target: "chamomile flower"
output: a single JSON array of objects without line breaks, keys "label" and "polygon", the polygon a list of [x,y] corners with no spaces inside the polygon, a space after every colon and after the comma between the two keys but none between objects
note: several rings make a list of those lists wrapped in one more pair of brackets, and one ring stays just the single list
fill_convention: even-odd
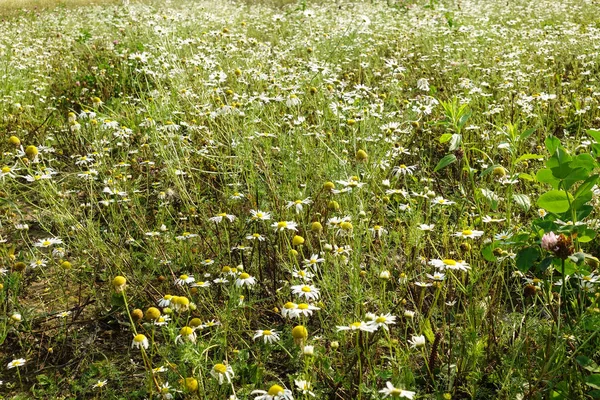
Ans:
[{"label": "chamomile flower", "polygon": [[295,278],[297,278],[301,279],[305,281],[311,281],[314,276],[314,274],[309,271],[301,269],[302,270],[294,270],[291,275]]},{"label": "chamomile flower", "polygon": [[379,391],[380,393],[384,394],[383,398],[391,397],[392,398],[402,398],[413,399],[416,393],[416,392],[409,391],[397,388],[390,382],[388,381],[385,388]]},{"label": "chamomile flower", "polygon": [[135,335],[133,340],[132,343],[132,348],[142,348],[147,349],[149,346],[149,342],[147,338],[144,334],[138,334],[136,335]]},{"label": "chamomile flower", "polygon": [[93,386],[92,384],[92,388],[101,388],[107,385],[107,380],[98,380]]},{"label": "chamomile flower", "polygon": [[263,221],[270,220],[271,216],[269,212],[265,212],[260,210],[250,210],[251,216],[251,220],[256,221]]},{"label": "chamomile flower", "polygon": [[436,196],[432,201],[432,205],[441,205],[439,206],[450,205],[455,204],[455,202],[450,200],[448,200],[440,196]]},{"label": "chamomile flower", "polygon": [[297,307],[298,309],[298,304],[292,302],[288,302],[283,305],[283,306],[281,310],[281,313],[284,318],[293,318],[297,316],[298,314],[296,313]]},{"label": "chamomile flower", "polygon": [[195,278],[193,276],[185,274],[181,274],[175,281],[175,284],[181,286],[185,285],[186,284],[191,284],[195,282]]},{"label": "chamomile flower", "polygon": [[440,272],[436,272],[433,274],[426,274],[427,277],[435,281],[443,281],[445,277],[445,274]]},{"label": "chamomile flower", "polygon": [[411,347],[412,348],[416,348],[425,346],[426,342],[425,336],[423,335],[419,335],[421,336],[413,336],[412,335],[411,340],[407,341],[410,343]]},{"label": "chamomile flower", "polygon": [[392,172],[395,176],[406,175],[412,175],[416,169],[416,165],[408,166],[404,164],[401,164],[393,168]]},{"label": "chamomile flower", "polygon": [[461,238],[472,238],[470,239],[478,238],[482,236],[484,232],[482,231],[466,229],[459,232],[456,232],[453,236]]},{"label": "chamomile flower", "polygon": [[299,303],[296,308],[292,311],[290,313],[294,317],[303,316],[307,317],[312,315],[313,311],[317,311],[321,309],[320,308],[310,304],[306,303]]},{"label": "chamomile flower", "polygon": [[250,287],[256,284],[256,279],[248,274],[248,273],[243,272],[245,273],[241,273],[235,281],[235,285],[238,287],[246,286]]},{"label": "chamomile flower", "polygon": [[250,393],[253,395],[260,395],[256,397],[255,396],[254,400],[293,400],[294,398],[292,392],[288,389],[286,389],[278,385],[272,385],[268,391],[260,390],[255,390]]},{"label": "chamomile flower", "polygon": [[273,223],[271,226],[277,231],[281,232],[285,230],[297,231],[297,223],[293,221],[279,221],[281,222]]},{"label": "chamomile flower", "polygon": [[312,384],[308,381],[304,380],[295,380],[294,382],[296,386],[297,389],[303,393],[301,394],[307,395],[307,394],[315,398],[315,394],[311,391],[312,388]]},{"label": "chamomile flower", "polygon": [[165,307],[169,307],[173,296],[168,294],[166,295],[158,301],[158,306],[163,308]]},{"label": "chamomile flower", "polygon": [[254,337],[253,335],[253,340],[261,339],[262,338],[265,344],[268,343],[270,344],[275,342],[279,340],[279,334],[277,331],[273,330],[256,330]]},{"label": "chamomile flower", "polygon": [[470,269],[470,267],[467,263],[463,261],[459,261],[451,259],[432,259],[429,264],[442,271],[447,268],[453,270],[461,270],[466,271]]},{"label": "chamomile flower", "polygon": [[505,231],[494,235],[494,239],[500,241],[509,240],[512,236],[511,232]]},{"label": "chamomile flower", "polygon": [[180,342],[189,341],[193,343],[195,343],[197,338],[194,329],[188,326],[185,326],[180,329],[179,335],[176,337],[175,341],[176,343]]},{"label": "chamomile flower", "polygon": [[303,264],[305,264],[305,266],[315,266],[319,264],[320,263],[322,263],[326,260],[323,258],[319,257],[319,255],[317,254],[312,254],[310,258],[311,259],[305,259],[303,260]]},{"label": "chamomile flower", "polygon": [[52,245],[61,244],[63,243],[61,239],[59,238],[47,238],[45,239],[40,239],[33,245],[36,247],[46,248],[52,246]]},{"label": "chamomile flower", "polygon": [[246,240],[256,241],[254,240],[261,241],[261,242],[266,240],[266,237],[258,233],[254,233],[251,235],[246,236]]},{"label": "chamomile flower", "polygon": [[226,219],[232,222],[236,219],[236,216],[231,214],[224,213],[220,213],[210,218],[209,217],[209,221],[214,222],[217,224],[221,223],[224,220],[222,219]]},{"label": "chamomile flower", "polygon": [[370,323],[378,328],[383,328],[387,330],[389,329],[387,325],[392,325],[396,323],[396,317],[389,313],[387,314],[382,314],[378,316],[374,316],[374,317],[370,322]]},{"label": "chamomile flower", "polygon": [[302,200],[287,201],[286,208],[295,208],[295,212],[298,214],[302,212],[303,208],[303,205],[308,205],[312,204],[312,200],[310,198],[306,198]]},{"label": "chamomile flower", "polygon": [[291,287],[292,293],[302,298],[302,297],[308,300],[318,300],[320,296],[319,289],[312,285],[295,285]]},{"label": "chamomile flower", "polygon": [[214,365],[210,372],[211,376],[217,380],[220,386],[226,381],[231,384],[231,380],[235,375],[233,369],[229,364],[219,363]]},{"label": "chamomile flower", "polygon": [[377,326],[370,323],[371,322],[358,321],[346,326],[337,326],[336,328],[338,332],[343,331],[356,331],[358,330],[371,333],[377,330],[378,328]]},{"label": "chamomile flower", "polygon": [[417,227],[421,230],[424,231],[433,231],[435,225],[433,224],[421,224]]},{"label": "chamomile flower", "polygon": [[25,365],[26,361],[24,358],[19,358],[21,359],[15,359],[8,363],[7,368],[10,369],[17,367],[21,367],[21,366]]}]

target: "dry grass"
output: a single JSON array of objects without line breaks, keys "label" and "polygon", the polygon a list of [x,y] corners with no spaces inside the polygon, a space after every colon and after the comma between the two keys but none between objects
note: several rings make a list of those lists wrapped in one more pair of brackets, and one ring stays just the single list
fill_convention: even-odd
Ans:
[{"label": "dry grass", "polygon": [[23,11],[37,11],[46,10],[58,7],[76,7],[94,5],[116,3],[121,0],[92,0],[94,1],[86,0],[0,0],[0,17],[5,16],[13,15]]}]

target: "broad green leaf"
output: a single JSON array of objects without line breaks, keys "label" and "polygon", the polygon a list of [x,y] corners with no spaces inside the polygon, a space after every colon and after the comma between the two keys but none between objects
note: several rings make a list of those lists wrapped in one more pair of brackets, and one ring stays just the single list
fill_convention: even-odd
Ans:
[{"label": "broad green leaf", "polygon": [[517,268],[522,272],[525,273],[533,266],[534,262],[538,260],[540,256],[540,251],[538,247],[527,247],[520,250],[517,254],[515,260]]},{"label": "broad green leaf", "polygon": [[552,190],[541,195],[538,199],[537,203],[539,207],[543,208],[549,212],[556,213],[560,213],[565,212],[569,210],[569,204],[573,197],[569,193],[568,197],[564,191]]},{"label": "broad green leaf", "polygon": [[453,154],[448,154],[440,160],[434,169],[434,172],[436,172],[455,162],[457,160],[455,155]]},{"label": "broad green leaf", "polygon": [[559,139],[553,136],[550,136],[545,139],[545,144],[546,148],[551,155],[555,154],[556,149],[560,147],[561,144]]},{"label": "broad green leaf", "polygon": [[536,174],[536,178],[538,182],[546,183],[551,185],[556,189],[557,189],[560,181],[554,177],[551,170],[547,168],[539,170]]},{"label": "broad green leaf", "polygon": [[449,141],[452,138],[453,134],[447,133],[443,134],[439,137],[439,142],[441,143],[445,143]]},{"label": "broad green leaf", "polygon": [[453,134],[451,138],[449,147],[449,151],[453,151],[459,148],[462,141],[462,135],[458,134]]},{"label": "broad green leaf", "polygon": [[514,164],[517,164],[524,161],[535,159],[541,159],[546,158],[542,155],[527,153],[528,154],[524,154],[517,158],[514,162]]},{"label": "broad green leaf", "polygon": [[583,194],[590,191],[594,186],[595,185],[598,178],[598,177],[597,173],[596,175],[589,176],[577,189],[574,194],[574,197],[577,198]]},{"label": "broad green leaf", "polygon": [[497,257],[495,256],[493,252],[496,247],[497,247],[494,242],[492,242],[482,248],[481,252],[485,260],[492,262],[497,261]]},{"label": "broad green leaf", "polygon": [[600,131],[598,130],[596,130],[590,129],[586,131],[588,135],[590,135],[596,142],[600,143]]},{"label": "broad green leaf", "polygon": [[570,163],[570,167],[573,168],[583,168],[589,171],[593,170],[594,169],[596,165],[596,161],[595,160],[590,154],[586,153],[584,153],[577,155]]},{"label": "broad green leaf", "polygon": [[589,376],[585,379],[587,385],[595,389],[600,389],[600,374],[594,374]]},{"label": "broad green leaf", "polygon": [[536,130],[536,128],[529,128],[520,134],[519,139],[521,141],[526,139],[533,134]]},{"label": "broad green leaf", "polygon": [[518,175],[519,179],[530,181],[534,181],[535,179],[532,175],[525,173],[521,173]]},{"label": "broad green leaf", "polygon": [[524,211],[528,211],[530,209],[531,205],[531,201],[529,197],[527,195],[523,194],[513,194],[513,199],[517,205],[523,209]]}]

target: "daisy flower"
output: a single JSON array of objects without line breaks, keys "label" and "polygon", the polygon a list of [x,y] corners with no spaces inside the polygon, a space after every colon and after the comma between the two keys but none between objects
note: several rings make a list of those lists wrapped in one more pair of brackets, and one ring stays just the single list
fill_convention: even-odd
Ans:
[{"label": "daisy flower", "polygon": [[312,387],[312,385],[309,381],[303,380],[295,380],[294,382],[298,390],[302,392],[302,394],[306,395],[307,394],[315,398],[315,394],[311,391]]},{"label": "daisy flower", "polygon": [[142,348],[147,349],[149,346],[149,342],[146,336],[142,334],[137,334],[134,338],[132,342],[132,348]]},{"label": "daisy flower", "polygon": [[196,334],[194,331],[194,329],[188,326],[185,326],[180,329],[180,334],[176,337],[175,342],[175,343],[182,342],[182,344],[184,340],[187,340],[193,343],[197,342],[196,341]]},{"label": "daisy flower", "polygon": [[487,215],[483,217],[482,220],[485,223],[496,223],[501,222],[505,220],[505,218],[497,219],[492,217],[488,215]]},{"label": "daisy flower", "polygon": [[186,284],[193,284],[191,283],[195,282],[195,278],[192,276],[184,274],[183,273],[180,277],[175,280],[175,284],[178,285],[182,286]]},{"label": "daisy flower", "polygon": [[315,311],[320,310],[320,308],[310,304],[304,303],[300,303],[296,305],[298,306],[290,313],[294,316],[292,317],[297,317],[301,315],[304,316],[311,316],[314,310]]},{"label": "daisy flower", "polygon": [[99,380],[91,387],[94,388],[101,388],[107,385],[107,380]]},{"label": "daisy flower", "polygon": [[426,342],[424,334],[419,336],[412,336],[411,340],[408,341],[411,345],[412,348],[422,347],[425,346]]},{"label": "daisy flower", "polygon": [[293,221],[279,221],[281,222],[273,223],[271,226],[277,231],[281,232],[287,229],[293,231],[297,231],[297,223]]},{"label": "daisy flower", "polygon": [[419,227],[420,230],[425,231],[432,231],[435,225],[433,224],[420,224]]},{"label": "daisy flower", "polygon": [[511,232],[505,231],[494,235],[494,239],[497,240],[509,240],[512,236]]},{"label": "daisy flower", "polygon": [[370,323],[378,328],[382,327],[383,328],[387,330],[388,328],[389,330],[388,325],[395,324],[396,319],[397,318],[389,313],[387,314],[382,314],[378,316],[375,316],[375,317]]},{"label": "daisy flower", "polygon": [[443,281],[445,277],[445,274],[440,272],[436,272],[432,275],[430,274],[426,274],[427,277],[435,281]]},{"label": "daisy flower", "polygon": [[379,391],[379,392],[384,394],[383,398],[391,397],[394,398],[402,398],[413,399],[416,393],[411,391],[404,390],[394,387],[392,383],[388,381],[385,388]]},{"label": "daisy flower", "polygon": [[394,176],[405,175],[412,175],[416,169],[416,165],[411,166],[407,166],[404,164],[400,164],[400,165],[393,168],[392,172]]},{"label": "daisy flower", "polygon": [[466,271],[470,269],[469,265],[463,261],[458,261],[451,259],[442,259],[444,260],[436,259],[432,259],[429,264],[442,271],[447,268],[454,270],[461,270]]},{"label": "daisy flower", "polygon": [[375,225],[374,227],[369,229],[369,230],[373,235],[374,236],[378,238],[381,238],[381,236],[387,234],[388,232],[386,229],[379,225]]},{"label": "daisy flower", "polygon": [[10,369],[17,367],[21,367],[21,366],[25,365],[26,361],[24,358],[19,358],[21,359],[15,359],[8,363],[7,368]]},{"label": "daisy flower", "polygon": [[293,277],[301,279],[305,281],[311,281],[314,276],[314,274],[306,270],[295,270],[291,273]]},{"label": "daisy flower", "polygon": [[272,219],[271,218],[270,212],[266,212],[258,210],[250,210],[251,216],[252,214],[251,220],[256,221],[260,220],[264,221]]},{"label": "daisy flower", "polygon": [[455,204],[455,202],[450,200],[445,199],[439,195],[432,200],[432,205],[450,205]]},{"label": "daisy flower", "polygon": [[298,304],[292,302],[288,302],[283,305],[283,306],[281,310],[282,316],[285,318],[293,318],[297,316],[298,314],[296,313],[297,307],[298,309]]},{"label": "daisy flower", "polygon": [[303,264],[308,265],[315,266],[319,263],[321,263],[325,261],[325,259],[324,258],[320,258],[317,254],[312,254],[310,258],[311,259],[305,259],[303,260]]},{"label": "daisy flower", "polygon": [[61,239],[57,238],[47,238],[45,239],[39,239],[34,245],[35,247],[39,247],[46,248],[56,244],[61,244],[63,243]]},{"label": "daisy flower", "polygon": [[254,234],[246,236],[246,239],[254,241],[255,240],[262,241],[266,240],[265,236],[262,235],[258,233],[254,233]]},{"label": "daisy flower", "polygon": [[253,335],[253,340],[257,340],[258,339],[263,338],[265,344],[268,343],[270,344],[279,340],[279,334],[274,330],[256,330],[254,337]]},{"label": "daisy flower", "polygon": [[248,286],[248,287],[252,286],[256,283],[256,279],[248,274],[244,272],[239,275],[235,282],[236,287]]},{"label": "daisy flower", "polygon": [[209,221],[217,223],[217,224],[222,222],[224,218],[228,219],[231,223],[232,222],[236,219],[236,216],[231,214],[224,213],[220,213],[215,216],[210,218],[209,217]]},{"label": "daisy flower", "polygon": [[367,322],[362,321],[358,321],[353,323],[348,326],[337,326],[337,330],[338,332],[343,331],[354,331],[359,330],[367,332],[373,332],[377,330],[378,328],[377,326]]},{"label": "daisy flower", "polygon": [[259,396],[255,397],[254,400],[292,400],[294,399],[291,391],[282,387],[278,385],[272,385],[268,391],[260,390],[255,390],[250,393],[254,395],[258,394]]},{"label": "daisy flower", "polygon": [[165,307],[169,307],[173,296],[168,294],[166,295],[158,301],[158,306],[163,308]]},{"label": "daisy flower", "polygon": [[320,296],[319,289],[312,285],[295,285],[291,287],[292,293],[300,297],[304,297],[308,300],[318,300]]},{"label": "daisy flower", "polygon": [[301,213],[303,209],[303,205],[308,205],[312,204],[312,200],[308,197],[307,199],[301,200],[288,201],[286,205],[286,208],[290,208],[294,207],[297,214]]},{"label": "daisy flower", "polygon": [[222,385],[226,379],[228,383],[231,383],[231,379],[235,376],[231,365],[218,363],[214,365],[210,372],[211,376],[217,380],[220,386]]},{"label": "daisy flower", "polygon": [[482,231],[466,229],[460,232],[456,232],[453,236],[463,238],[469,238],[474,239],[482,236],[484,232]]}]

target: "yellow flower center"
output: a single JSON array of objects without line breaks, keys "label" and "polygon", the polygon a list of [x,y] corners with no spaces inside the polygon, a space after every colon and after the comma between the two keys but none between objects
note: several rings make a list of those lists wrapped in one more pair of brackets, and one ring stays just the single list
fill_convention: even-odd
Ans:
[{"label": "yellow flower center", "polygon": [[288,302],[284,304],[284,308],[288,309],[292,309],[296,308],[296,304],[295,304],[291,302]]},{"label": "yellow flower center", "polygon": [[2,172],[5,173],[9,173],[11,171],[10,167],[6,166],[2,167]]},{"label": "yellow flower center", "polygon": [[297,204],[301,204],[302,202],[302,200],[295,200],[294,203]]},{"label": "yellow flower center", "polygon": [[225,374],[227,370],[227,367],[223,364],[219,364],[221,363],[214,365],[214,370],[220,374]]},{"label": "yellow flower center", "polygon": [[358,328],[360,327],[362,323],[360,322],[355,322],[351,324],[350,327],[353,328]]},{"label": "yellow flower center", "polygon": [[228,214],[224,213],[220,213],[216,215],[220,217],[224,217]]},{"label": "yellow flower center", "polygon": [[462,233],[463,236],[468,236],[473,234],[472,230],[463,230]]},{"label": "yellow flower center", "polygon": [[50,246],[51,244],[51,242],[46,240],[46,242],[45,240],[42,244],[45,246]]},{"label": "yellow flower center", "polygon": [[186,274],[180,276],[181,281],[182,280],[187,280],[189,278],[188,275],[184,275]]},{"label": "yellow flower center", "polygon": [[300,303],[302,304],[298,304],[298,308],[302,310],[304,310],[309,309],[309,305],[305,303]]},{"label": "yellow flower center", "polygon": [[301,288],[302,292],[308,293],[311,292],[311,288],[308,286],[304,286]]},{"label": "yellow flower center", "polygon": [[263,336],[271,336],[272,334],[271,330],[263,330]]},{"label": "yellow flower center", "polygon": [[278,396],[279,394],[284,392],[284,390],[281,386],[277,385],[274,385],[270,387],[268,391],[268,395],[273,396]]},{"label": "yellow flower center", "polygon": [[458,263],[454,260],[450,259],[444,259],[443,262],[445,265],[449,265],[453,266],[457,264]]},{"label": "yellow flower center", "polygon": [[261,235],[258,233],[254,233],[252,236],[255,238],[259,238]]},{"label": "yellow flower center", "polygon": [[379,324],[384,323],[386,322],[386,318],[382,316],[375,318],[375,322]]},{"label": "yellow flower center", "polygon": [[277,223],[277,228],[279,229],[286,228],[287,226],[287,222],[285,221],[281,221]]},{"label": "yellow flower center", "polygon": [[243,273],[241,274],[240,274],[239,278],[243,280],[247,279],[251,276],[247,273]]},{"label": "yellow flower center", "polygon": [[146,336],[142,334],[137,334],[134,338],[134,342],[139,343],[141,343],[145,341],[146,340]]}]

